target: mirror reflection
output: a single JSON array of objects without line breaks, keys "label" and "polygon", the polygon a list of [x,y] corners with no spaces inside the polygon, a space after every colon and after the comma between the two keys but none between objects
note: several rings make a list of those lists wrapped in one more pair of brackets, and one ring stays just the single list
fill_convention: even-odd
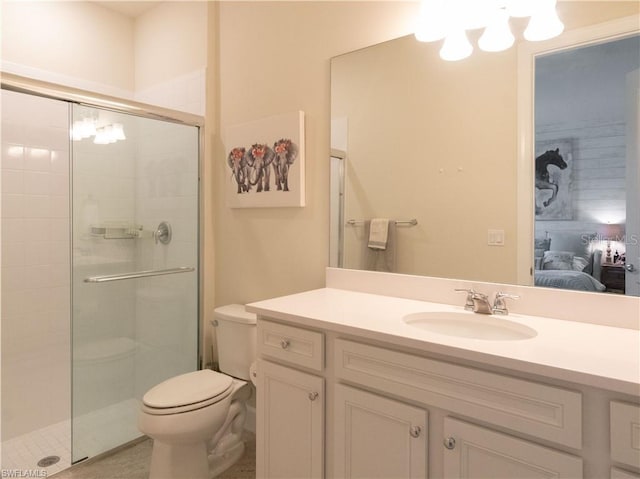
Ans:
[{"label": "mirror reflection", "polygon": [[[637,226],[632,222],[638,215],[638,205],[633,194],[637,189],[637,183],[627,191],[626,178],[636,176],[638,159],[634,146],[638,142],[637,129],[629,128],[638,114],[638,102],[633,100],[638,88],[637,78],[640,67],[640,36],[630,37],[536,57],[535,70],[535,285],[590,291],[638,294],[637,282],[630,280],[635,276],[625,268],[635,268],[633,257],[637,257]],[[627,217],[632,223],[627,226]]]},{"label": "mirror reflection", "polygon": [[[637,164],[637,137],[630,140],[625,118],[639,114],[626,107],[630,93],[604,92],[603,77],[611,76],[611,51],[618,52],[626,40],[631,53],[612,56],[640,57],[637,37],[600,43],[589,47],[605,51],[606,62],[587,58],[578,48],[538,56],[535,66],[535,156],[531,154],[531,191],[523,192],[517,189],[518,131],[518,55],[516,47],[500,53],[477,52],[460,62],[445,62],[438,57],[438,45],[419,43],[412,35],[337,57],[331,60],[332,164],[332,223],[342,227],[333,229],[331,264],[351,268],[505,283],[517,283],[518,221],[530,221],[536,233],[524,239],[530,258],[530,275],[519,283],[565,288],[637,294],[638,274],[625,268],[633,263],[637,269],[639,253],[631,251],[637,232],[628,203],[637,202]],[[534,185],[534,163],[548,151],[555,152],[567,166],[555,166],[551,157]],[[518,195],[536,193],[535,211],[518,211]],[[601,5],[587,22],[583,11],[577,26],[611,19]],[[592,289],[567,282],[569,267],[581,275],[583,284],[592,283]],[[593,122],[618,122],[617,129],[601,124],[602,143],[596,139]],[[573,74],[599,87],[598,93],[586,93],[588,85],[576,84]],[[563,12],[564,23],[576,27],[568,16],[583,7]],[[622,17],[635,12],[626,6],[615,14]],[[630,79],[638,64],[624,66]],[[575,54],[575,65],[568,66],[567,55]],[[375,246],[382,237],[384,249]],[[611,260],[606,259],[608,246],[611,250]],[[611,113],[622,105],[623,112]],[[562,252],[574,254],[554,256]]]}]

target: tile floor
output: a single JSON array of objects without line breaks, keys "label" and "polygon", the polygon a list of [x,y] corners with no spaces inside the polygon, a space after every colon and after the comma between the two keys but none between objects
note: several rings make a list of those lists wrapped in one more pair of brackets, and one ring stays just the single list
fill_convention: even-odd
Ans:
[{"label": "tile floor", "polygon": [[[3,442],[1,452],[2,471],[20,471],[25,474],[28,472],[50,476],[70,467],[72,438],[71,421],[66,420]],[[74,427],[75,457],[94,456],[140,436],[140,432],[136,429],[136,416],[140,405],[134,398],[89,413],[76,418]],[[37,467],[38,460],[49,456],[59,456],[61,461],[47,467]],[[100,434],[94,432],[99,430]]]},{"label": "tile floor", "polygon": [[[49,477],[56,479],[148,479],[149,465],[152,446],[152,440],[144,439],[138,442],[123,447],[116,451],[77,465],[67,470]],[[255,479],[256,475],[255,468],[255,434],[245,431],[246,448],[244,456],[232,467],[215,479]]]}]

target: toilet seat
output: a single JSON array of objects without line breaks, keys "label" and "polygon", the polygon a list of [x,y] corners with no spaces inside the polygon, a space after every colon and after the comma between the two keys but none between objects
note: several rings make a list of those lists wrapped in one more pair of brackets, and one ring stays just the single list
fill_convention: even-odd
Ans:
[{"label": "toilet seat", "polygon": [[149,390],[142,398],[142,410],[148,414],[163,415],[183,413],[212,405],[224,399],[233,392],[233,379],[226,375],[211,370],[205,369],[184,374],[168,379]]}]

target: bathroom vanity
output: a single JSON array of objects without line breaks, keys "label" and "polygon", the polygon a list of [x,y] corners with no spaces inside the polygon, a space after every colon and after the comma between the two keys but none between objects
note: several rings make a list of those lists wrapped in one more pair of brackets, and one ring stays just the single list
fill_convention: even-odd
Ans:
[{"label": "bathroom vanity", "polygon": [[[329,280],[326,288],[254,303],[246,308],[258,314],[257,477],[276,477],[485,478],[489,477],[640,478],[640,334],[637,329],[527,315],[519,311],[504,317],[479,315],[463,310],[464,296],[449,295],[444,302],[419,300],[332,287]],[[541,294],[519,286],[521,296]]]}]

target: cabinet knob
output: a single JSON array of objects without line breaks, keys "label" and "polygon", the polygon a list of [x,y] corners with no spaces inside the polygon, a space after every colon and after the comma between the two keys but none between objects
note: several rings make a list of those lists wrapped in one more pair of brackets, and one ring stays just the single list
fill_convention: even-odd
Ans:
[{"label": "cabinet knob", "polygon": [[444,445],[447,449],[451,450],[455,448],[456,442],[454,438],[453,437],[449,437],[444,439]]},{"label": "cabinet knob", "polygon": [[314,391],[309,393],[308,396],[311,401],[315,401],[318,398],[319,394],[319,393]]},{"label": "cabinet knob", "polygon": [[280,342],[281,348],[287,350],[290,345],[290,343],[288,339],[282,339]]},{"label": "cabinet knob", "polygon": [[411,437],[416,438],[417,438],[420,436],[421,432],[421,427],[419,426],[411,426],[410,431],[409,430]]}]

